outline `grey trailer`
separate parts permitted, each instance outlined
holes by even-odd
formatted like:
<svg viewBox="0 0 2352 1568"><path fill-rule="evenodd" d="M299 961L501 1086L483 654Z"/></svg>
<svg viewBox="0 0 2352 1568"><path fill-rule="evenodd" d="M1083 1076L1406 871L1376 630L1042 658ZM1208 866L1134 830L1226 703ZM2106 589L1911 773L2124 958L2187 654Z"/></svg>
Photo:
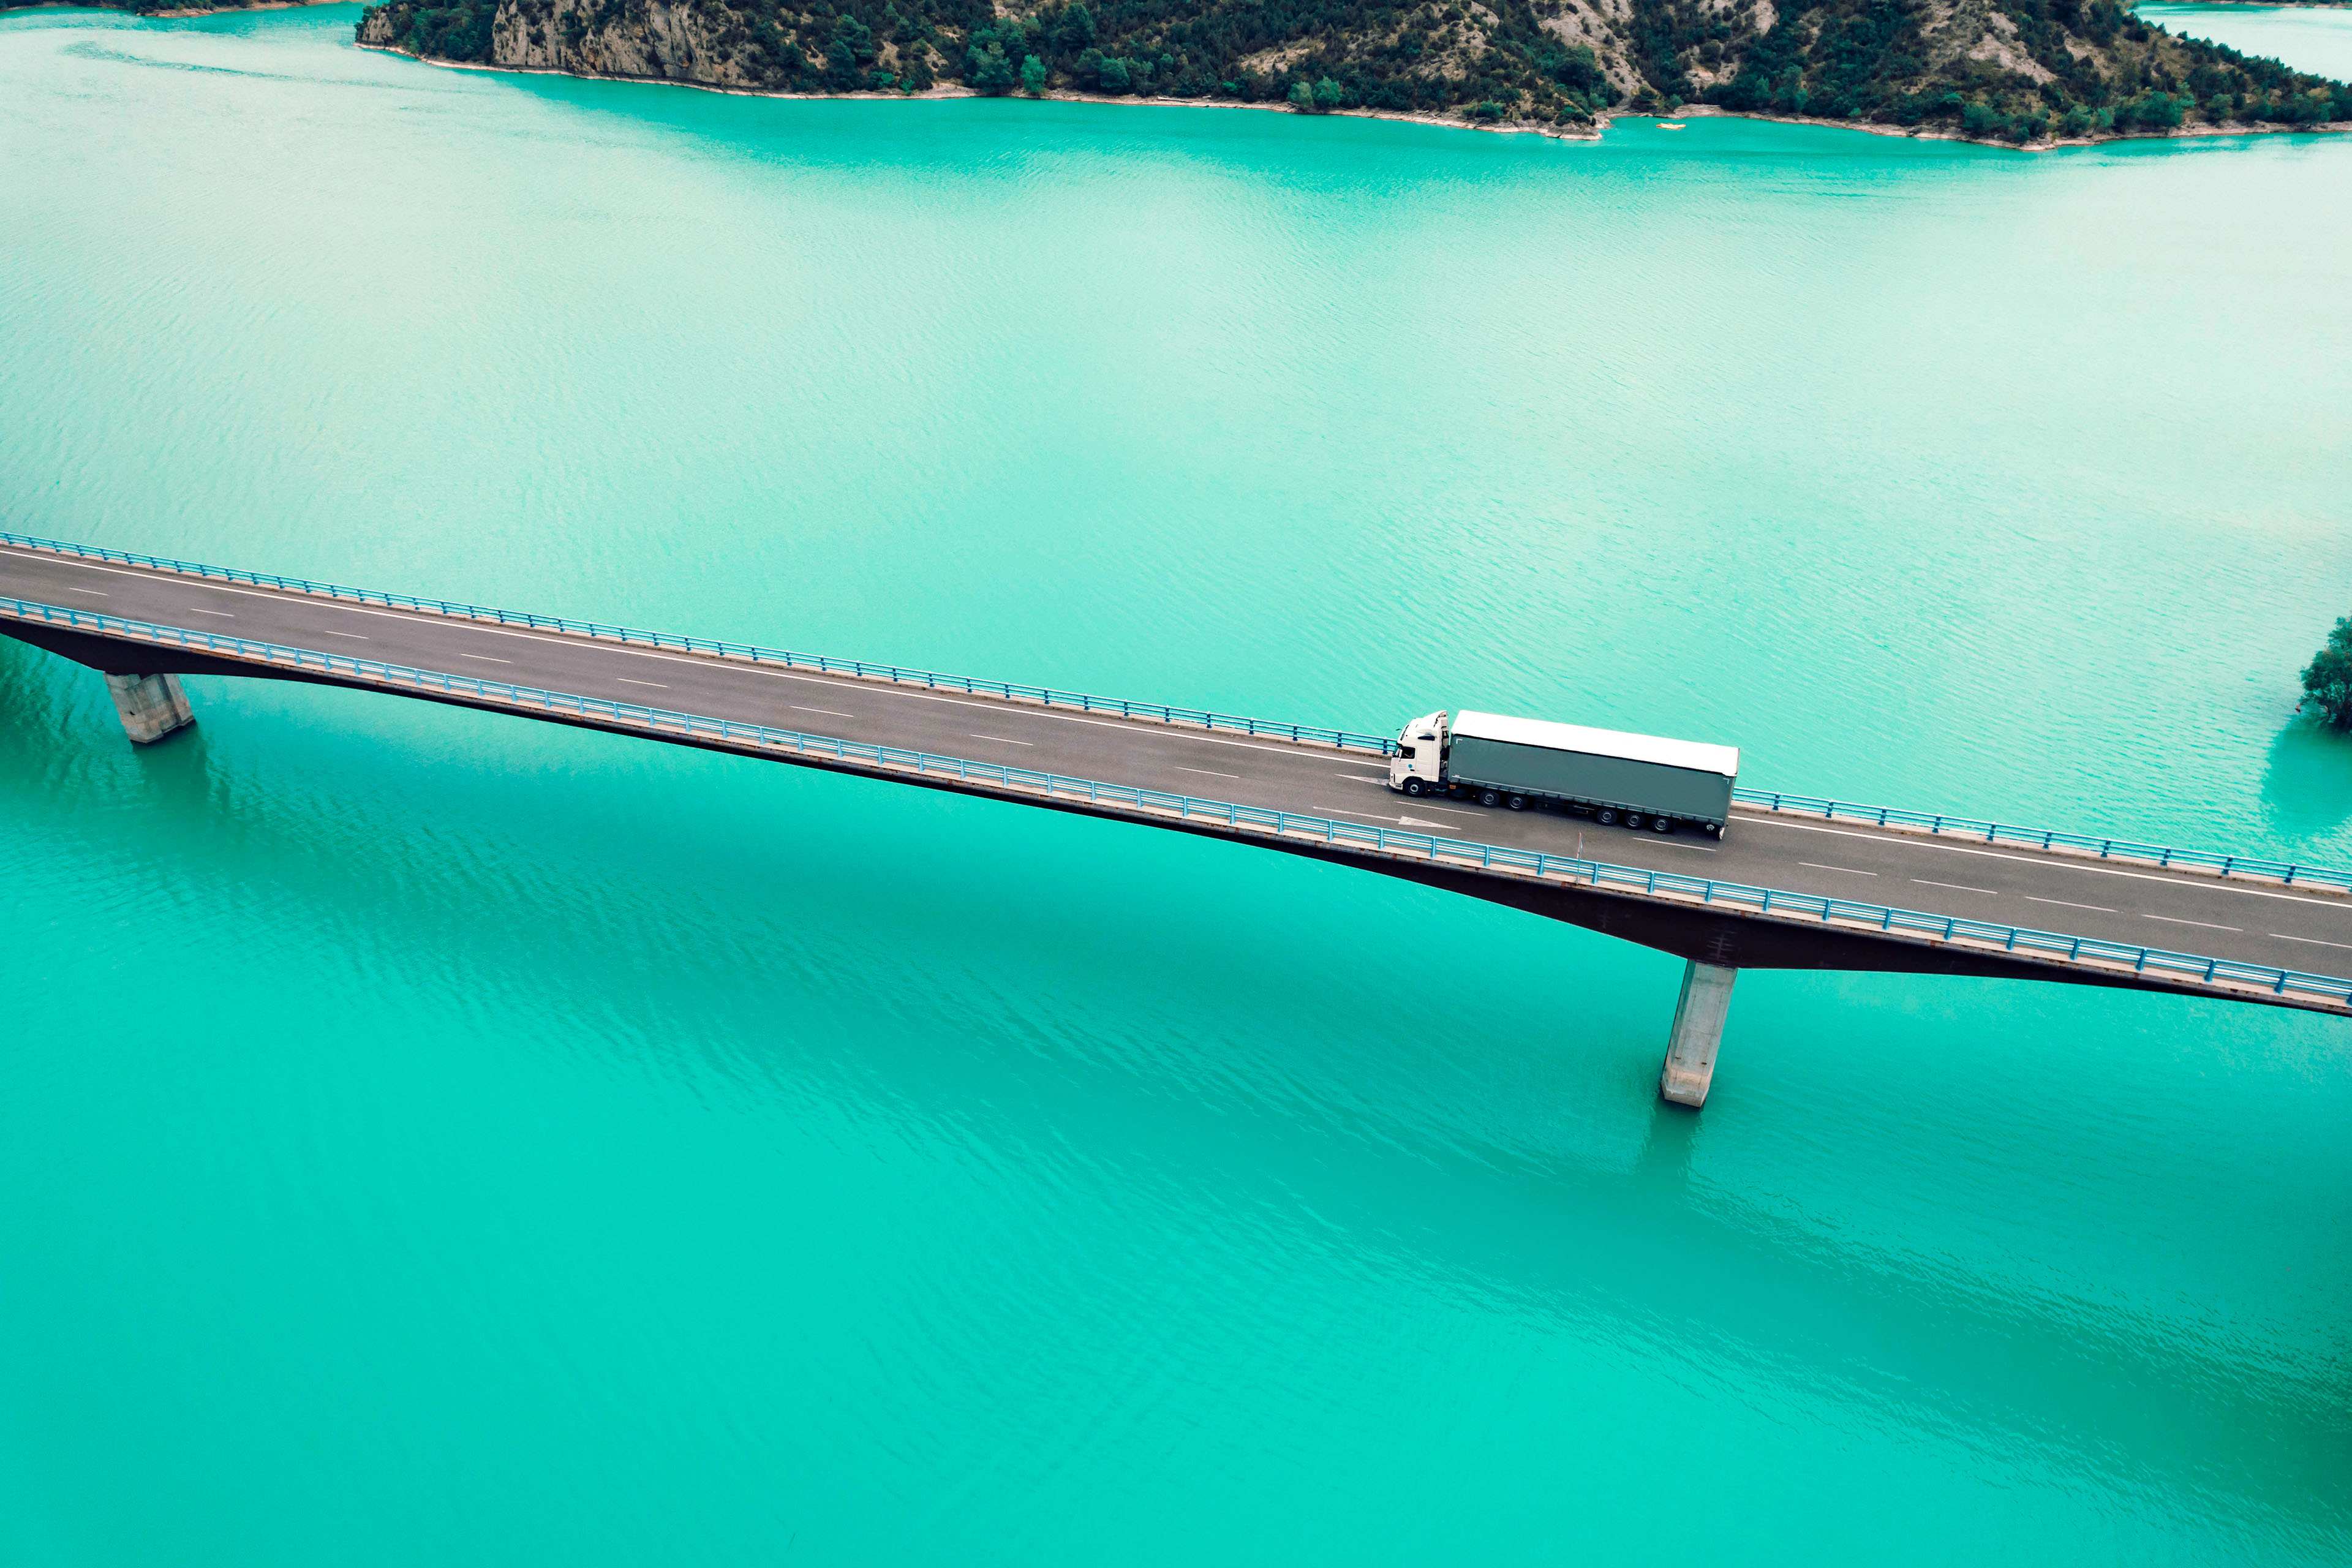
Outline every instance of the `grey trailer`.
<svg viewBox="0 0 2352 1568"><path fill-rule="evenodd" d="M1511 804L1547 804L1591 812L1603 821L1625 820L1667 829L1679 821L1719 834L1727 824L1739 757L1737 748L1465 710L1447 726L1443 775L1449 792L1485 797L1490 792Z"/></svg>

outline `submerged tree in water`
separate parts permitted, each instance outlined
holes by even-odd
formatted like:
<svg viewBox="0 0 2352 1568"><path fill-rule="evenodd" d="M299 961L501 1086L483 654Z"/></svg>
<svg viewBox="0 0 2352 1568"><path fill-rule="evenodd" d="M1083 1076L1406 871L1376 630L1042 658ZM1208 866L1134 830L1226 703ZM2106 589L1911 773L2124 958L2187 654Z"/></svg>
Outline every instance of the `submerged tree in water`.
<svg viewBox="0 0 2352 1568"><path fill-rule="evenodd" d="M2352 730L2352 616L2338 618L2325 646L2300 675L2306 700L2315 705L2331 727Z"/></svg>

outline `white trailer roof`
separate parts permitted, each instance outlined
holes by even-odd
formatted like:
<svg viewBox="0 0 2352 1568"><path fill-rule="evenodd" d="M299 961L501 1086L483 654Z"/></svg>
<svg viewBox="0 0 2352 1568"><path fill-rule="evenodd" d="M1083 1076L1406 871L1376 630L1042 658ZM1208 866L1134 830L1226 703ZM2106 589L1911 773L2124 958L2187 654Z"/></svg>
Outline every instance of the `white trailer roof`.
<svg viewBox="0 0 2352 1568"><path fill-rule="evenodd" d="M1739 751L1732 747L1465 710L1454 716L1451 727L1454 735L1632 760L1737 778Z"/></svg>

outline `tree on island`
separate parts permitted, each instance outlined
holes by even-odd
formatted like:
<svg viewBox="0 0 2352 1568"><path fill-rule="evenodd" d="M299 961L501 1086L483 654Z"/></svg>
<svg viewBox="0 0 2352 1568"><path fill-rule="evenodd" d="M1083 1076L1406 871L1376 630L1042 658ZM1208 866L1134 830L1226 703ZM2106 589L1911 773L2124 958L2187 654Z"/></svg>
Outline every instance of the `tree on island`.
<svg viewBox="0 0 2352 1568"><path fill-rule="evenodd" d="M2337 729L2352 729L2352 616L2338 618L2326 644L2300 675L2306 701L2315 704L2328 724Z"/></svg>

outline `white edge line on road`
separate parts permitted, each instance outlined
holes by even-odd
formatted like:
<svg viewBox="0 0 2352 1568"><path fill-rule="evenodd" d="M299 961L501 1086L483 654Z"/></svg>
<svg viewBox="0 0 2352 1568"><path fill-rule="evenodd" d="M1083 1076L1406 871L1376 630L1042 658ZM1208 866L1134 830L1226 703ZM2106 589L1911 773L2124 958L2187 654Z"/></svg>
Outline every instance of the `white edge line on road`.
<svg viewBox="0 0 2352 1568"><path fill-rule="evenodd" d="M338 609L350 613L430 626L461 626L484 633L567 647L593 648L612 653L857 690L877 691L902 698L1018 713L1022 716L1150 733L1163 727L1135 720L1112 720L1030 707L1011 700L960 698L852 676L776 668L719 657L668 654L627 644L571 634L555 635L488 625L456 616L433 616L366 606L344 600L297 591L236 588L180 574L104 566L79 559L0 546L0 553L153 582L168 582L222 593ZM1325 748L1300 743L1270 745L1169 725L1164 731L1177 739L1292 756L1322 752Z"/></svg>
<svg viewBox="0 0 2352 1568"><path fill-rule="evenodd" d="M180 574L154 570L110 567L69 556L0 546L0 554L158 583L165 581L234 595L340 609L345 612L425 626L459 626L484 633L569 647L587 647L643 658L732 669L780 679L846 689L878 689L889 695L1003 711L1011 710L1028 717L1132 731L1145 730L1140 722L1057 712L1048 708L1028 709L1006 699L969 700L852 677L776 668L714 657L672 654L574 634L554 635L487 625L461 616L444 616L370 607L333 597L294 591L235 588ZM1864 839L1887 845L1932 848L1955 853L2177 885L2196 885L2186 876L2163 876L2075 863L2061 857L2030 857L1916 839L1910 836L1869 834L1788 821L1758 812L1749 820L1788 828ZM1175 738L1293 756L1311 749L1297 745L1266 745L1168 725L1165 731ZM2341 901L2309 898L2234 884L2218 878L2212 885L2229 892L2329 908L2343 908ZM1341 778L1386 785L1385 776L1339 773ZM2281 938L2352 950L2352 945L2322 942L2317 939ZM1992 890L1970 889L1912 879L1916 882L1990 894ZM852 717L822 710L803 709L834 716ZM2102 906L2072 906L2098 910ZM1341 816L1368 814L1334 812Z"/></svg>
<svg viewBox="0 0 2352 1568"><path fill-rule="evenodd" d="M716 657L674 654L576 634L556 634L490 626L460 616L436 616L373 607L328 595L285 590L237 588L185 574L158 570L111 567L65 555L0 546L0 554L155 583L168 582L209 591L331 609L426 626L461 626L478 632L565 647L583 647L635 658L720 668L848 689L877 689L886 695L1003 711L1104 728L1145 731L1142 722L1059 712L1042 707L1033 710L1006 699L970 700L845 675L773 668ZM1911 836L1865 833L1790 821L1758 812L1749 820L1781 827L1867 840L1884 845L1937 849L1947 852L2177 885L2195 885L2186 875L2164 876L2076 863L2062 858L2024 856L1918 839ZM1168 725L1165 731L1175 738L1293 756L1322 747L1262 744ZM2212 885L2224 891L2328 908L2342 908L2341 902L2251 888L2217 879ZM2352 952L2352 944L2272 932L2272 938ZM1998 896L1997 891L1914 878L1914 883ZM1344 773L1333 776L1386 786L1386 776ZM1388 819L1326 806L1314 807L1333 816ZM2034 898L2035 901L2106 912L2105 908ZM373 640L361 635L315 628L322 634L357 640ZM64 591L105 597L110 594L60 584ZM799 710L847 718L855 715L793 705ZM1713 847L1669 844L1669 847L1717 853ZM461 654L462 658L509 664L511 660ZM1034 744L996 737L976 736L1018 745ZM226 613L197 611L236 619ZM2179 920L2171 923L2207 924Z"/></svg>
<svg viewBox="0 0 2352 1568"><path fill-rule="evenodd" d="M1957 854L2011 861L2188 887L2207 885L2206 879L2184 874L2167 876L2077 863L2067 858L2016 855L1917 838L1908 835L1864 833L1773 819L1760 813L1740 818L1764 826L1858 838L1891 847L1929 848ZM2209 883L2214 889L2240 895L2259 897L2341 910L2346 907L2342 900L2313 899L2241 885L2217 877Z"/></svg>

